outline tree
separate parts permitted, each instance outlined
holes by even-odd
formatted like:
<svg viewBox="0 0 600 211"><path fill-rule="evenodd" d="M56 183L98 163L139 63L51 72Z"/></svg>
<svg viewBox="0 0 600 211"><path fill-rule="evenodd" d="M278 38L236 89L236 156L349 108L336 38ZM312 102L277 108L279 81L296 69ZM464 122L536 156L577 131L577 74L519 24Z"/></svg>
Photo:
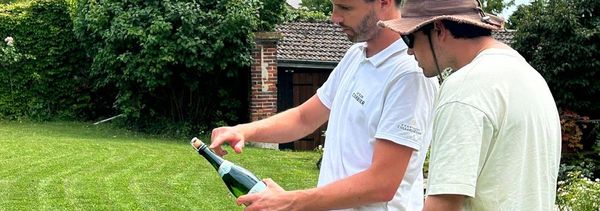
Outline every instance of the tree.
<svg viewBox="0 0 600 211"><path fill-rule="evenodd" d="M302 0L301 7L305 8L309 11L317 11L326 15L326 16L330 16L332 11L332 4L330 0ZM481 0L483 7L484 11L494 14L500 14L505 9L515 4L513 0L506 0L508 1L500 0ZM401 0L396 0L399 1Z"/></svg>
<svg viewBox="0 0 600 211"><path fill-rule="evenodd" d="M78 39L84 46L92 62L89 72L94 88L116 108L116 114L123 113L127 124L135 128L156 133L178 131L179 135L195 134L202 130L219 125L237 123L247 110L245 104L248 98L248 70L252 61L251 51L254 46L252 34L260 24L267 29L270 22L259 19L260 10L270 5L256 0L198 0L194 1L178 0L157 1L139 0L124 1L116 0L79 0L75 22L75 31Z"/></svg>
<svg viewBox="0 0 600 211"><path fill-rule="evenodd" d="M301 7L305 8L309 11L317 11L327 16L330 16L333 8L330 0L302 0L301 5Z"/></svg>
<svg viewBox="0 0 600 211"><path fill-rule="evenodd" d="M507 8L514 5L515 4L515 0L510 0L506 1L502 0L480 0L483 5L483 10L486 12L496 15L500 14Z"/></svg>
<svg viewBox="0 0 600 211"><path fill-rule="evenodd" d="M285 0L261 0L259 3L259 21L257 31L270 31L274 30L276 24L283 22L287 11L285 5L286 5Z"/></svg>
<svg viewBox="0 0 600 211"><path fill-rule="evenodd" d="M600 18L597 14L600 7L600 1L594 0L550 0L548 1L535 1L530 5L519 7L518 16L511 17L511 23L515 24L516 30L514 48L520 52L544 77L548 83L558 106L592 118L600 117L600 80L600 32Z"/></svg>

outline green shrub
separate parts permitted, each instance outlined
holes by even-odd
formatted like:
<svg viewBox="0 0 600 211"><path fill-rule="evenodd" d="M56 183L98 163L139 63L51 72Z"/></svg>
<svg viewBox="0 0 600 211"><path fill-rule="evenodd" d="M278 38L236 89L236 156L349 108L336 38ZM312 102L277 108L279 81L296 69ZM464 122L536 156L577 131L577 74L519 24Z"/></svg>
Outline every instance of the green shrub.
<svg viewBox="0 0 600 211"><path fill-rule="evenodd" d="M16 41L15 46L21 53L29 55L37 59L24 59L4 67L0 71L0 117L12 119L25 117L38 120L55 119L74 119L86 116L90 102L90 98L87 86L89 83L86 79L86 61L72 31L72 26L65 0L36 0L16 4L0 5L0 37L12 36Z"/></svg>
<svg viewBox="0 0 600 211"><path fill-rule="evenodd" d="M288 13L287 11L285 18L285 21L301 21L316 22L320 22L329 20L329 16L319 11L311 11L304 7L300 7L299 9L288 9Z"/></svg>
<svg viewBox="0 0 600 211"><path fill-rule="evenodd" d="M557 198L556 202L560 210L594 211L600 210L600 179L596 179L592 180L584 176L578 171L568 172L566 180L558 182Z"/></svg>
<svg viewBox="0 0 600 211"><path fill-rule="evenodd" d="M246 115L249 84L249 70L252 59L251 52L254 46L252 32L259 24L259 9L262 4L255 0L148 1L144 0L123 1L117 0L80 0L74 22L74 31L93 62L89 71L92 83L95 89L105 89L106 105L114 105L118 113L123 113L125 117L120 120L127 125L143 131L162 133L174 130L178 134L195 134L200 130L220 124L230 123L238 121Z"/></svg>
<svg viewBox="0 0 600 211"><path fill-rule="evenodd" d="M597 15L600 8L600 1L594 0L551 0L547 1L534 1L530 5L519 7L515 18L511 17L511 23L515 24L516 30L514 47L542 74L548 83L557 103L560 108L569 109L593 119L600 118L600 81L600 59L600 16Z"/></svg>

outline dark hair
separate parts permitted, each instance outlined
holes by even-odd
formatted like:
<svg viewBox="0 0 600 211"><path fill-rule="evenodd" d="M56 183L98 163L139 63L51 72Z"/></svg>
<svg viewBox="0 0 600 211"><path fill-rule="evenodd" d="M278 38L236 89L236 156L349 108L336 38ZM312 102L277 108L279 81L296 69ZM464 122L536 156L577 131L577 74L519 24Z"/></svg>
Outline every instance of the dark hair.
<svg viewBox="0 0 600 211"><path fill-rule="evenodd" d="M399 8L397 9L401 8L401 6L403 2L403 0L395 0L395 4L396 8ZM374 0L365 0L365 2L372 2L376 0Z"/></svg>
<svg viewBox="0 0 600 211"><path fill-rule="evenodd" d="M471 24L465 23L457 23L459 22L444 19L442 22L444 25L450 32L454 38L474 38L484 36L491 36L491 30L479 27ZM432 21L431 23L424 25L416 31L422 31L426 34L429 34L434 24Z"/></svg>
<svg viewBox="0 0 600 211"><path fill-rule="evenodd" d="M431 30L435 27L432 26L434 26L433 22L430 23L425 25L417 29L415 32L422 31L427 35L430 35Z"/></svg>
<svg viewBox="0 0 600 211"><path fill-rule="evenodd" d="M451 33L454 38L474 38L484 36L491 36L491 30L489 29L481 28L481 27L466 23L461 23L454 21L444 19L442 22L444 25Z"/></svg>

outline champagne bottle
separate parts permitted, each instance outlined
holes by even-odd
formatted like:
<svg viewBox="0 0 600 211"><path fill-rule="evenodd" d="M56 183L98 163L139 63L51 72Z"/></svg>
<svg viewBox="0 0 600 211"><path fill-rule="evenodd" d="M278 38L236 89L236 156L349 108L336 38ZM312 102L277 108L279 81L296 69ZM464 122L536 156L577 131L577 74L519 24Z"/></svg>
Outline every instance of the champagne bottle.
<svg viewBox="0 0 600 211"><path fill-rule="evenodd" d="M195 137L191 140L191 144L197 152L205 158L218 172L229 190L236 198L242 195L260 192L266 189L266 184L259 179L253 173L222 158L209 149L202 141Z"/></svg>

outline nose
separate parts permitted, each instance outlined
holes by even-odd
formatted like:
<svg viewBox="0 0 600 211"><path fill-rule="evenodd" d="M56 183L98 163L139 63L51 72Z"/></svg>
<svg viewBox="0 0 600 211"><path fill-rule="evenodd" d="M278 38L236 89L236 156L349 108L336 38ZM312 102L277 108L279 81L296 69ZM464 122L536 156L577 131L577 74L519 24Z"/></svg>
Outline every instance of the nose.
<svg viewBox="0 0 600 211"><path fill-rule="evenodd" d="M334 24L338 24L339 25L342 21L343 23L343 18L340 16L336 14L336 10L334 9L332 12L331 16L331 20Z"/></svg>
<svg viewBox="0 0 600 211"><path fill-rule="evenodd" d="M414 52L413 48L408 48L407 53L409 55L414 55Z"/></svg>

